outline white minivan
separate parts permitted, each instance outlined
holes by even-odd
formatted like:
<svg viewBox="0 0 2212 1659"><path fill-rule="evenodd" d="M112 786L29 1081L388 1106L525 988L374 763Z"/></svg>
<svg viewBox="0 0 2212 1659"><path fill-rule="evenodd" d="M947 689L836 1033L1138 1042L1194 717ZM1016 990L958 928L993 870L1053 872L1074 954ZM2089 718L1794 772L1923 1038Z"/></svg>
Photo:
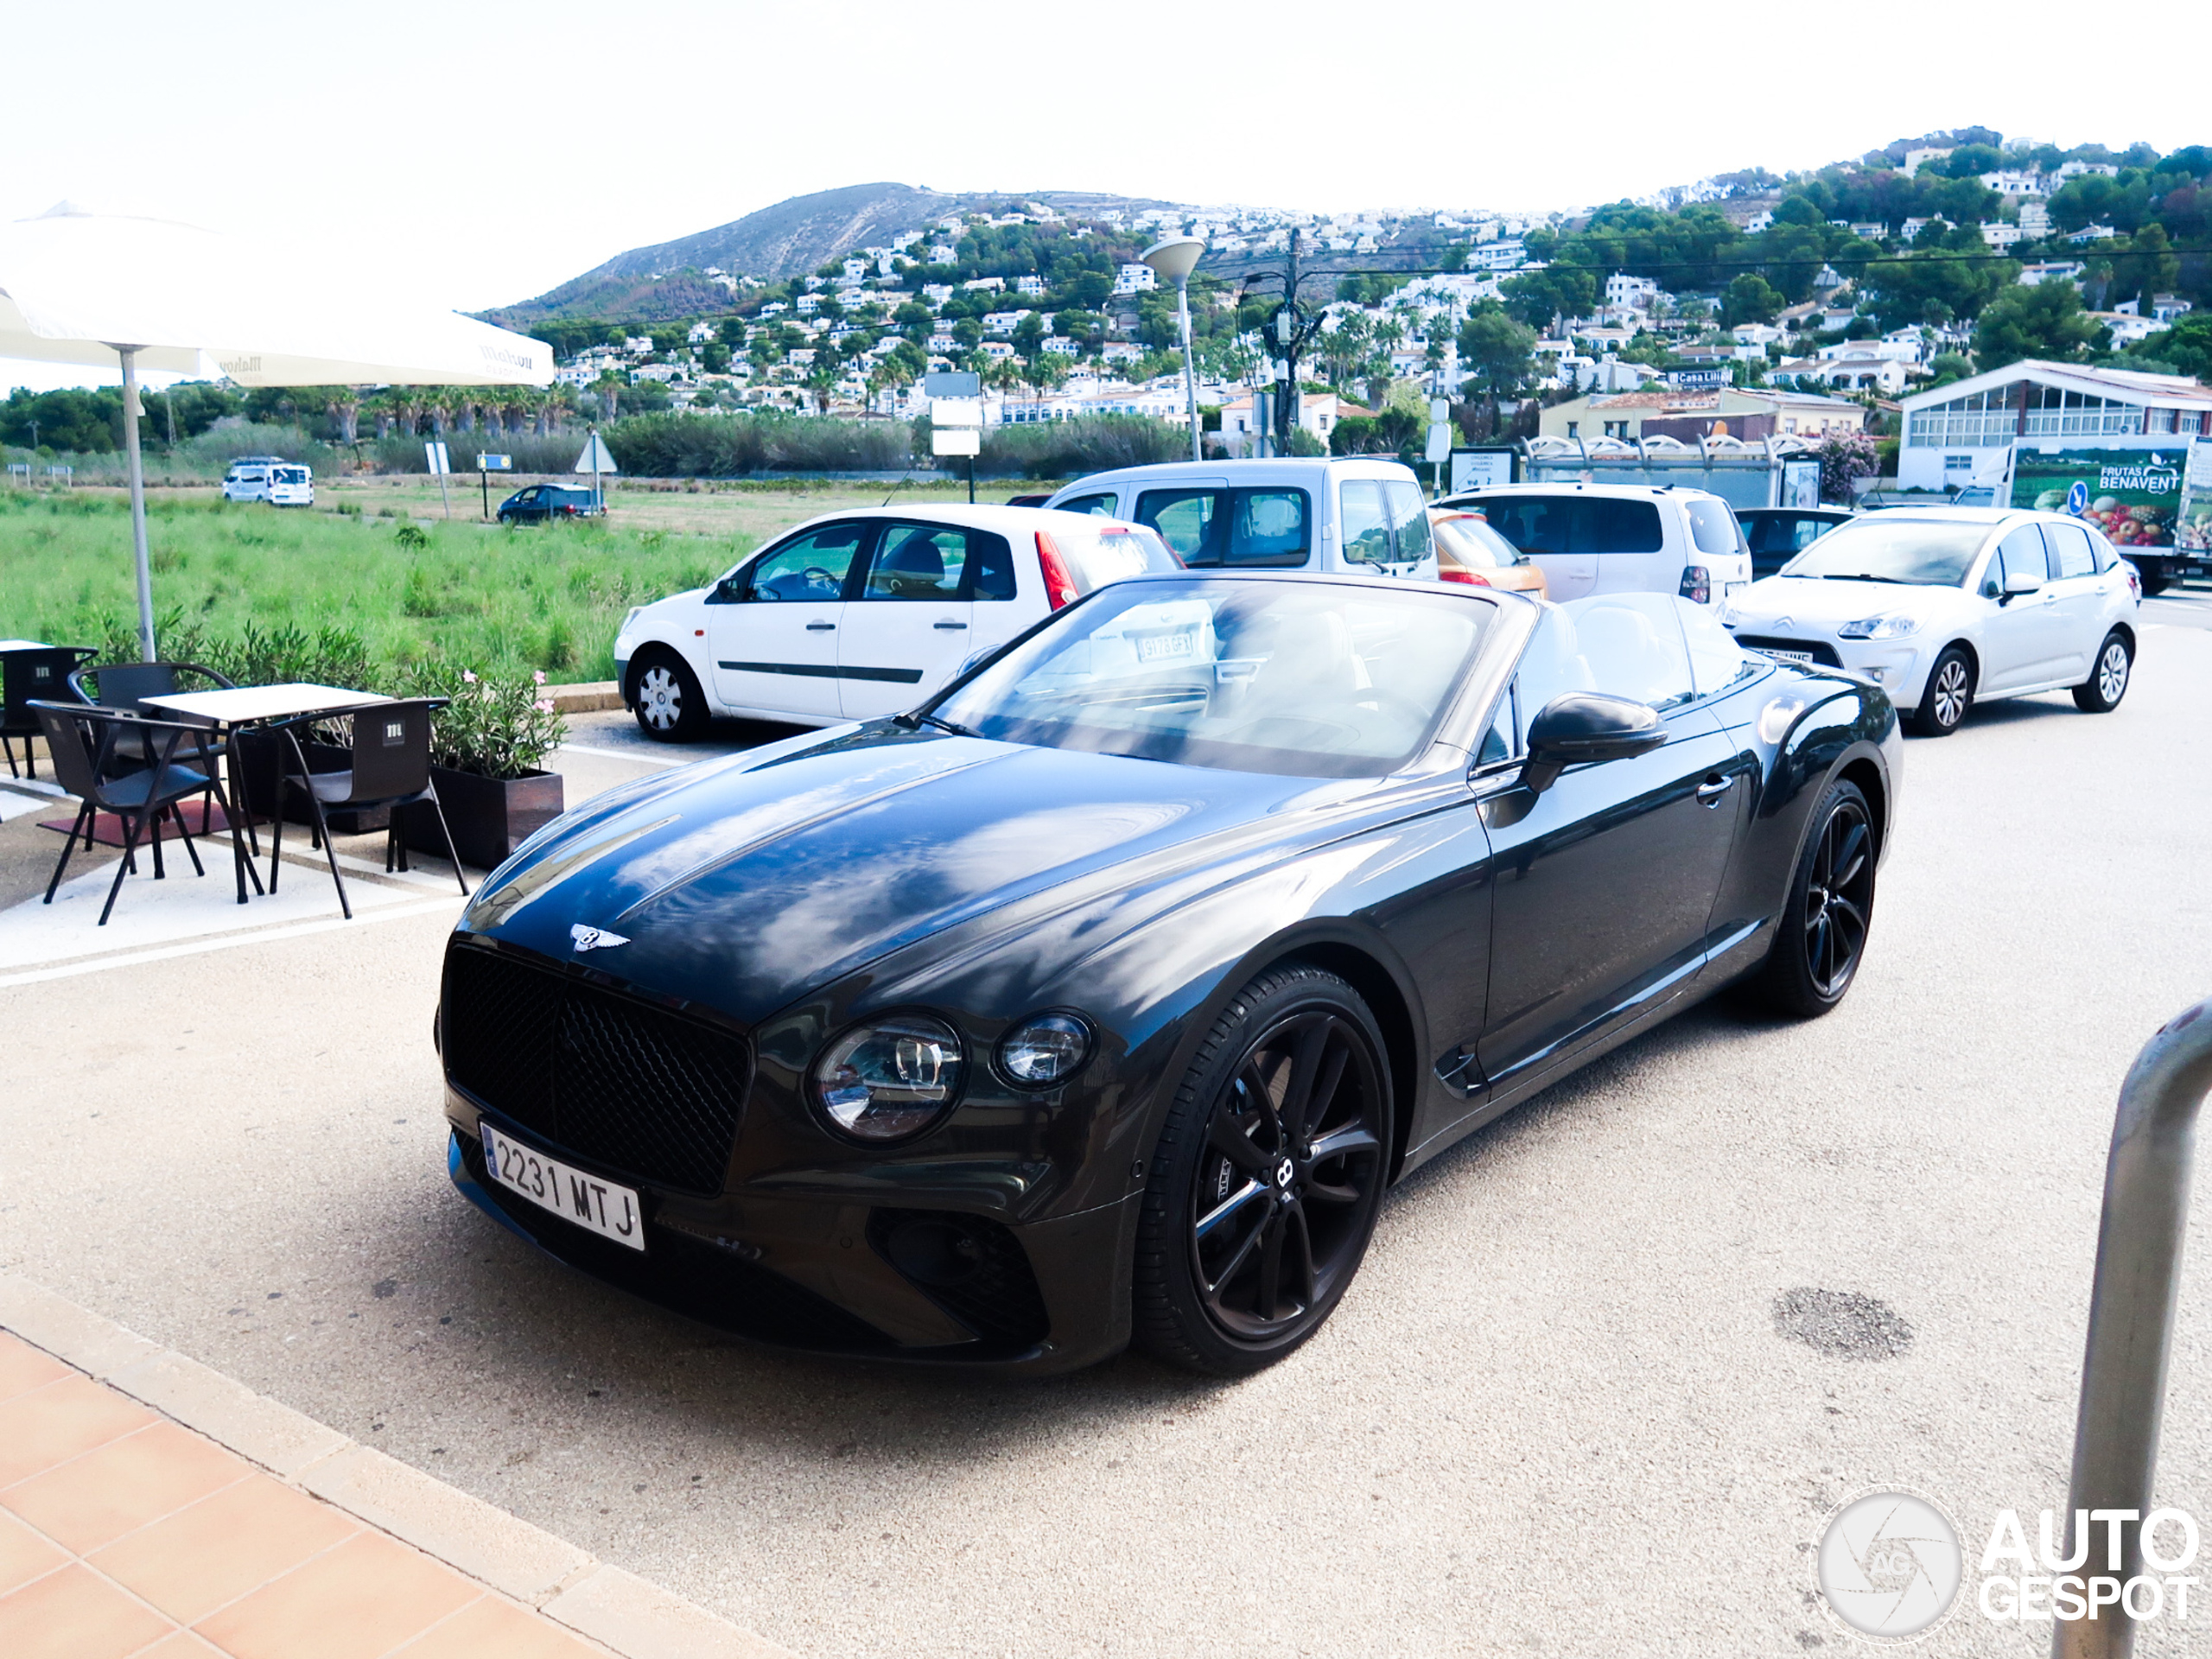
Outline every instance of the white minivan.
<svg viewBox="0 0 2212 1659"><path fill-rule="evenodd" d="M1045 504L1049 508L1106 517L1153 528L1185 565L1192 568L1278 569L1387 575L1432 582L1440 578L1424 493L1409 467L1392 460L1346 457L1233 460L1149 465L1096 474L1065 486Z"/></svg>
<svg viewBox="0 0 2212 1659"><path fill-rule="evenodd" d="M232 502L264 500L268 499L271 469L284 463L280 457L264 456L240 456L231 464L223 480L222 488L225 498Z"/></svg>
<svg viewBox="0 0 2212 1659"><path fill-rule="evenodd" d="M1561 603L1603 593L1634 592L1674 593L1718 611L1753 581L1750 551L1732 507L1722 497L1696 488L1567 482L1493 486L1447 497L1441 506L1480 513L1493 529L1543 570L1550 599Z"/></svg>
<svg viewBox="0 0 2212 1659"><path fill-rule="evenodd" d="M270 467L265 499L272 505L278 506L313 506L315 497L311 468L302 464L285 462Z"/></svg>

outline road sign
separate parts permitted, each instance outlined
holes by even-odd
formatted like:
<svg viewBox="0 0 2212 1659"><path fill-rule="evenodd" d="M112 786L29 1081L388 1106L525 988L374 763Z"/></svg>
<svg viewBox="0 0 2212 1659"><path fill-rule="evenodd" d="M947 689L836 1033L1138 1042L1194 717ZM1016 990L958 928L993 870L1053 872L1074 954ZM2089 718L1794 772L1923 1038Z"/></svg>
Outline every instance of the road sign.
<svg viewBox="0 0 2212 1659"><path fill-rule="evenodd" d="M480 453L477 458L480 471L499 470L512 470L512 454Z"/></svg>
<svg viewBox="0 0 2212 1659"><path fill-rule="evenodd" d="M424 444L429 471L432 475L442 476L450 474L450 467L448 446L444 442L429 442Z"/></svg>
<svg viewBox="0 0 2212 1659"><path fill-rule="evenodd" d="M977 456L980 453L980 430L973 427L957 427L932 429L932 454L938 456Z"/></svg>
<svg viewBox="0 0 2212 1659"><path fill-rule="evenodd" d="M939 397L931 400L931 417L933 427L980 428L983 423L983 406L980 397Z"/></svg>
<svg viewBox="0 0 2212 1659"><path fill-rule="evenodd" d="M932 398L965 397L969 398L980 397L982 389L980 377L976 372L941 371L924 374L921 384L922 395Z"/></svg>
<svg viewBox="0 0 2212 1659"><path fill-rule="evenodd" d="M1428 429L1424 459L1432 464L1443 462L1450 454L1452 448L1452 433L1450 423L1440 421L1432 424Z"/></svg>
<svg viewBox="0 0 2212 1659"><path fill-rule="evenodd" d="M602 438L594 431L572 469L578 474L619 474L619 467Z"/></svg>

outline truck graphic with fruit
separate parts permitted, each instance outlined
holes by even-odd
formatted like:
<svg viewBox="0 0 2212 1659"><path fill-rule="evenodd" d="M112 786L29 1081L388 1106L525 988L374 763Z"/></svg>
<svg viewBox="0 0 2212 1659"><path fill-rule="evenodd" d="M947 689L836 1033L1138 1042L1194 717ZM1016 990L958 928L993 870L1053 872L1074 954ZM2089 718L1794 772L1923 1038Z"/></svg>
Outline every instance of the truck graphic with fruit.
<svg viewBox="0 0 2212 1659"><path fill-rule="evenodd" d="M2191 453L2205 447L2192 437L2134 436L2050 443L2023 442L2015 447L2009 499L2012 506L2073 513L2099 529L2138 569L2145 594L2156 594L2187 575L2212 575L2212 489L2191 486L2192 471L2202 480L2212 454Z"/></svg>

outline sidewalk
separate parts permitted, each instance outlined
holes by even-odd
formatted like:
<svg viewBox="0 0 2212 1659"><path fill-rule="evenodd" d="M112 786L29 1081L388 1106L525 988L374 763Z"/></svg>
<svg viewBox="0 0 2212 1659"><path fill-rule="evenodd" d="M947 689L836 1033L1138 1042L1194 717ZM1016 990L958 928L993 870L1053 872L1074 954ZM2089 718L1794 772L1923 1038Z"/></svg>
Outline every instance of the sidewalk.
<svg viewBox="0 0 2212 1659"><path fill-rule="evenodd" d="M245 1659L774 1659L782 1650L493 1508L379 1454L21 1280L0 1276L0 1651L12 1659L113 1659L226 1655Z"/></svg>

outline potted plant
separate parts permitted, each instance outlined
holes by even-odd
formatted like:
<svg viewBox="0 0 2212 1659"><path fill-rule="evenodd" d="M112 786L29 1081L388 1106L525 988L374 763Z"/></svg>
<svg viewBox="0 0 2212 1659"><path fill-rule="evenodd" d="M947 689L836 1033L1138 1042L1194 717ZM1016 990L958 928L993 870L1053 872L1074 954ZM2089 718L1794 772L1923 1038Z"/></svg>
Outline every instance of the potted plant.
<svg viewBox="0 0 2212 1659"><path fill-rule="evenodd" d="M504 861L526 837L563 811L563 779L542 766L566 734L566 721L543 694L545 675L480 677L471 671L432 666L413 673L405 695L448 698L448 706L433 715L431 777L457 850L465 863L487 868ZM435 821L425 806L404 809L408 846L442 855Z"/></svg>

